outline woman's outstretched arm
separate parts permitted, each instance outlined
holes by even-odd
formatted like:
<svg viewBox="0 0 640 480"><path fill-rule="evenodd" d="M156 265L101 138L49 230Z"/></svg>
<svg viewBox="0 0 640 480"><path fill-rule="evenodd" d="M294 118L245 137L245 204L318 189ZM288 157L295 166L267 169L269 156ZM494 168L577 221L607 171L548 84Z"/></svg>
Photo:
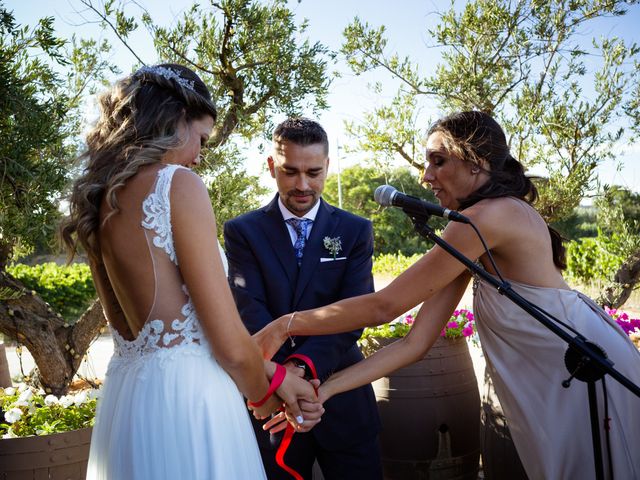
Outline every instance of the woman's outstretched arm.
<svg viewBox="0 0 640 480"><path fill-rule="evenodd" d="M385 347L363 360L333 375L319 388L319 400L323 402L335 395L369 383L422 358L435 342L463 295L470 278L469 273L464 272L436 295L424 302L408 335L401 339Z"/></svg>
<svg viewBox="0 0 640 480"><path fill-rule="evenodd" d="M409 334L405 337L385 347L363 360L331 376L319 389L318 400L323 403L334 395L365 385L423 357L436 340L457 305L464 292L470 277L468 272L464 272L440 292L422 305ZM285 414L280 414L266 422L263 428L273 433L277 433L285 428ZM318 421L305 422L300 431L309 431ZM293 415L287 410L287 418L291 419Z"/></svg>
<svg viewBox="0 0 640 480"><path fill-rule="evenodd" d="M451 283L466 270L465 266L441 248L436 245L420 259L405 271L386 287L374 293L347 299L316 309L296 312L294 317L290 314L279 318L253 336L262 349L264 358L270 358L290 335L318 335L342 332L369 326L374 326L389 322L399 315L426 300ZM459 223L450 223L443 233L443 239L468 258L476 260L484 253L483 246L470 226ZM495 229L489 227L497 222L493 207L483 207L482 211L475 211L477 205L465 210L465 215L473 219L482 232L490 249L500 241Z"/></svg>

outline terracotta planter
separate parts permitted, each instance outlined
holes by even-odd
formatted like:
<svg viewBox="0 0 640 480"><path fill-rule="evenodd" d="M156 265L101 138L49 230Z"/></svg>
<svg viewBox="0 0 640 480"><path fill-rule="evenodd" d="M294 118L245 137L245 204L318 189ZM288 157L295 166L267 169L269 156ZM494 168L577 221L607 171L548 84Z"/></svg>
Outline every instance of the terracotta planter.
<svg viewBox="0 0 640 480"><path fill-rule="evenodd" d="M440 338L423 359L376 381L373 385L382 422L381 443L384 473L386 480L441 479L477 480L480 451L480 399L472 362L466 341L462 339L450 339ZM397 339L378 338L376 342L382 346L391 343Z"/></svg>
<svg viewBox="0 0 640 480"><path fill-rule="evenodd" d="M87 465L92 428L87 428L56 434L41 436L7 439L0 439L0 479L7 480L26 480L47 479L84 480L86 476Z"/></svg>

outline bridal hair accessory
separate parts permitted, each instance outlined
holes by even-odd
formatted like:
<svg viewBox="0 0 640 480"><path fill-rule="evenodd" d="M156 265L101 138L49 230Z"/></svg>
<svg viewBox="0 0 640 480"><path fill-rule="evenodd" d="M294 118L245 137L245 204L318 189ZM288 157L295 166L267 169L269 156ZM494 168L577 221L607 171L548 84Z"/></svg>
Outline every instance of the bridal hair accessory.
<svg viewBox="0 0 640 480"><path fill-rule="evenodd" d="M260 400L256 402L249 401L247 402L248 406L253 408L257 408L263 405L273 394L280 386L283 382L286 375L286 368L280 364L276 364L276 369L274 374L272 378L267 392L264 397Z"/></svg>
<svg viewBox="0 0 640 480"><path fill-rule="evenodd" d="M178 72L169 68L161 66L143 66L137 71L135 75L142 73L149 73L159 75L168 80L174 80L182 86L195 93L194 80L188 80L180 76Z"/></svg>
<svg viewBox="0 0 640 480"><path fill-rule="evenodd" d="M294 311L291 315L288 322L286 329L286 333L288 338L289 338L291 345L292 348L295 347L295 343L294 339L290 334L290 328L293 320L297 312Z"/></svg>

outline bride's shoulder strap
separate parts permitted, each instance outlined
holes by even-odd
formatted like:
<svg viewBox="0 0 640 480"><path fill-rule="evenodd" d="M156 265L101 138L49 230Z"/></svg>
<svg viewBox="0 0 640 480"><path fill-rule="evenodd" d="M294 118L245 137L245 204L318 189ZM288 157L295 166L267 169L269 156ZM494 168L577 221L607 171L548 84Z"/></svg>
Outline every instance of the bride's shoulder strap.
<svg viewBox="0 0 640 480"><path fill-rule="evenodd" d="M141 223L143 228L154 231L153 244L157 247L163 249L173 263L178 264L173 243L173 239L171 223L171 212L170 197L171 183L175 172L180 169L190 171L186 168L178 165L171 164L159 170L156 179L155 186L152 191L145 199L142 206L143 210L143 219Z"/></svg>

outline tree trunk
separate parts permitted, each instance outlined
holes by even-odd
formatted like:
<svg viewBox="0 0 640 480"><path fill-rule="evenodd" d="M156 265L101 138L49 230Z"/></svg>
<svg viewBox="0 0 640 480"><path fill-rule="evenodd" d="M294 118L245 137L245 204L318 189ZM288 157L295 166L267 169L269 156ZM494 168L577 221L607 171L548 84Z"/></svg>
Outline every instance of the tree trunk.
<svg viewBox="0 0 640 480"><path fill-rule="evenodd" d="M626 260L615 274L613 282L605 288L603 293L598 300L601 305L608 306L616 309L622 306L629 298L636 286L640 281L640 251L636 251Z"/></svg>
<svg viewBox="0 0 640 480"><path fill-rule="evenodd" d="M0 332L25 346L33 357L37 367L35 382L40 384L46 392L59 396L66 392L89 346L106 323L100 302L96 300L85 312L75 324L67 325L61 316L53 311L37 294L28 290L19 282L4 271L0 271L0 289L8 288L17 293L16 298L0 300Z"/></svg>

